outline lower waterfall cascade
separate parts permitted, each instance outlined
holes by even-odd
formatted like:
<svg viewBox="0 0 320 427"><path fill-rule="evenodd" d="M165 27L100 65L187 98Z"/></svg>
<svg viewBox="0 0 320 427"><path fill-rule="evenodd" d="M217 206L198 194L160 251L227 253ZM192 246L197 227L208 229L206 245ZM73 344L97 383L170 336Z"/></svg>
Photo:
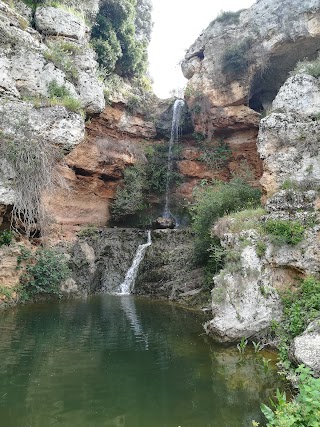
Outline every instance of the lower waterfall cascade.
<svg viewBox="0 0 320 427"><path fill-rule="evenodd" d="M134 288L135 282L140 264L143 259L147 249L152 243L151 235L151 231L149 229L147 237L147 243L139 245L131 266L127 272L123 283L121 283L119 292L117 293L120 295L126 295L131 294Z"/></svg>

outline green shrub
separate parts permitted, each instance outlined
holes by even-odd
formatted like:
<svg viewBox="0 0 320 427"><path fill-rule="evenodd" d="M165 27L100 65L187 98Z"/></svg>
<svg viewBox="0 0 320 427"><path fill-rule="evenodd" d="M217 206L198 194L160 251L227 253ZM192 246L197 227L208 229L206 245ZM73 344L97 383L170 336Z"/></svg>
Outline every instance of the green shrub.
<svg viewBox="0 0 320 427"><path fill-rule="evenodd" d="M294 75L295 75L299 73L306 73L312 76L317 78L320 77L320 54L315 60L311 61L306 61L308 60L298 62L294 70L289 74Z"/></svg>
<svg viewBox="0 0 320 427"><path fill-rule="evenodd" d="M135 76L141 75L146 71L147 63L147 46L150 36L149 32L150 28L151 18L150 10L151 6L149 0L119 0L116 2L112 0L107 0L101 3L99 12L96 19L96 24L92 31L92 44L97 53L99 65L110 73L115 72L121 76L131 78ZM139 18L143 15L143 19Z"/></svg>
<svg viewBox="0 0 320 427"><path fill-rule="evenodd" d="M4 245L5 245L9 246L11 244L13 237L13 233L9 230L5 230L0 232L0 247Z"/></svg>
<svg viewBox="0 0 320 427"><path fill-rule="evenodd" d="M282 295L282 299L284 308L284 315L285 321L283 326L285 331L289 336L292 339L303 332L306 328L309 322L320 315L320 281L310 277L303 281L295 292L288 291Z"/></svg>
<svg viewBox="0 0 320 427"><path fill-rule="evenodd" d="M207 261L208 257L208 250L212 242L210 235L211 229L214 223L218 218L230 213L246 208L258 206L260 202L260 198L261 194L260 190L251 187L240 179L233 179L228 183L216 182L212 185L208 185L198 188L195 193L195 203L191 209L192 222L192 226L195 233L195 250L197 261Z"/></svg>
<svg viewBox="0 0 320 427"><path fill-rule="evenodd" d="M48 50L44 51L44 58L48 61L52 62L56 67L62 70L70 81L76 82L78 78L78 69L74 64L73 55L79 52L78 47L74 45L73 49L70 42L61 42L59 43L48 43Z"/></svg>
<svg viewBox="0 0 320 427"><path fill-rule="evenodd" d="M146 167L146 172L147 188L149 192L158 194L162 194L166 191L166 187L167 177L168 177L170 183L174 185L178 184L182 181L182 177L177 171L173 170L169 171L169 177L168 174L168 144L158 144L154 146L148 146L148 149L146 151L146 156L148 161ZM178 145L174 145L172 149L172 153L173 159L179 158L180 154L181 147Z"/></svg>
<svg viewBox="0 0 320 427"><path fill-rule="evenodd" d="M241 12L245 10L246 9L242 9L238 11L224 11L220 13L217 17L212 23L217 22L223 23L227 25L236 24L238 25Z"/></svg>
<svg viewBox="0 0 320 427"><path fill-rule="evenodd" d="M115 220L119 220L129 215L132 215L140 211L145 207L144 200L144 192L146 188L146 174L144 165L135 165L124 170L124 181L122 186L117 189L116 196L111 209L112 216Z"/></svg>
<svg viewBox="0 0 320 427"><path fill-rule="evenodd" d="M204 150L200 156L199 160L206 163L210 168L218 170L226 166L231 156L232 152L228 144L226 144L223 140L219 140L217 144L211 145L205 145L203 149Z"/></svg>
<svg viewBox="0 0 320 427"><path fill-rule="evenodd" d="M267 220L264 226L266 232L272 236L274 243L279 244L286 244L295 245L299 243L303 240L304 236L305 228L303 225L296 221L284 220L275 220L269 219L271 220Z"/></svg>
<svg viewBox="0 0 320 427"><path fill-rule="evenodd" d="M80 101L73 97L71 95L68 89L64 85L60 85L54 80L49 83L48 88L48 92L50 97L49 104L50 106L58 105L62 105L67 109L74 112L79 112L81 109L81 105Z"/></svg>
<svg viewBox="0 0 320 427"><path fill-rule="evenodd" d="M319 427L320 413L320 379L313 378L310 369L300 365L295 371L299 381L298 387L299 391L298 395L291 401L287 401L286 393L281 393L278 389L276 397L278 402L273 403L273 409L263 404L261 408L267 420L267 427ZM257 423L253 423L253 425L260 425Z"/></svg>
<svg viewBox="0 0 320 427"><path fill-rule="evenodd" d="M38 249L36 253L34 254L27 250L22 250L21 255L18 260L18 264L25 263L25 270L20 279L24 291L28 296L30 298L34 296L42 294L49 295L60 295L60 283L67 278L70 272L65 257L57 252L53 249L47 249Z"/></svg>
<svg viewBox="0 0 320 427"><path fill-rule="evenodd" d="M222 57L222 69L224 73L228 74L233 77L235 77L243 74L247 71L249 64L250 59L249 54L250 47L252 42L250 38L247 38L241 42L237 44L233 45L226 49Z"/></svg>

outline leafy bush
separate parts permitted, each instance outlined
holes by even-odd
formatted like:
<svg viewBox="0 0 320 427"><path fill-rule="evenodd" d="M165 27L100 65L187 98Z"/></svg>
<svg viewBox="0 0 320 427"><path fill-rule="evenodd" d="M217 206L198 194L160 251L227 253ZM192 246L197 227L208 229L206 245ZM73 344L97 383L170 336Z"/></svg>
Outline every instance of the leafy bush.
<svg viewBox="0 0 320 427"><path fill-rule="evenodd" d="M198 261L207 261L208 257L208 250L212 241L210 234L211 228L216 220L226 214L250 207L259 206L261 193L260 190L251 187L240 179L232 179L229 183L217 182L213 184L198 188L195 193L195 203L191 209L192 220L192 224L195 235L195 247L196 257Z"/></svg>
<svg viewBox="0 0 320 427"><path fill-rule="evenodd" d="M251 43L251 38L246 38L245 40L226 49L222 57L222 69L224 73L228 74L233 77L243 74L247 71L249 64L249 51Z"/></svg>
<svg viewBox="0 0 320 427"><path fill-rule="evenodd" d="M124 170L124 181L123 186L119 187L117 190L115 199L112 205L111 212L114 219L118 220L129 215L132 215L140 211L144 208L144 193L146 186L146 174L144 165L135 165Z"/></svg>
<svg viewBox="0 0 320 427"><path fill-rule="evenodd" d="M283 394L278 390L276 395L277 399L277 403L273 403L273 409L263 404L261 408L268 422L266 427L319 427L320 413L320 379L313 378L310 369L303 366L300 366L295 370L299 380L298 388L300 393L291 401L287 401L285 391ZM252 425L259 425L257 422Z"/></svg>
<svg viewBox="0 0 320 427"><path fill-rule="evenodd" d="M0 247L4 245L5 245L9 246L11 243L13 237L13 233L9 230L5 230L1 232L0 233Z"/></svg>
<svg viewBox="0 0 320 427"><path fill-rule="evenodd" d="M60 295L60 283L67 278L70 272L65 257L57 252L53 249L47 249L38 249L35 255L26 249L22 250L20 258L18 260L19 265L24 264L24 268L25 270L20 279L23 289L29 298L39 294L54 295Z"/></svg>
<svg viewBox="0 0 320 427"><path fill-rule="evenodd" d="M302 241L304 236L305 228L303 225L296 221L282 220L270 220L272 219L266 221L264 227L267 233L274 237L274 242L278 244L282 244L287 243L285 244L295 245Z"/></svg>

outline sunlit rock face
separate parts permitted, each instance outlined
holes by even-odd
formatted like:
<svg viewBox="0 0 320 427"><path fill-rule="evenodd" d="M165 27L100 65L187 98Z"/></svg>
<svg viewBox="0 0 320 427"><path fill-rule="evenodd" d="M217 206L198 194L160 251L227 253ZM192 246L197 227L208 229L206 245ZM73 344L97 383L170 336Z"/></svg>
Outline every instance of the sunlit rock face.
<svg viewBox="0 0 320 427"><path fill-rule="evenodd" d="M306 2L286 0L280 3L273 0L260 0L249 9L231 16L227 14L211 23L188 50L182 65L182 71L189 80L186 92L186 98L192 117L196 132L204 135L210 139L232 134L238 136L249 130L257 133L260 120L260 113L268 109L279 90L298 61L307 57L311 59L317 55L320 38L320 6L318 0ZM245 158L258 176L260 170L256 168L259 157L253 145L249 158ZM305 90L305 94L312 92L311 88ZM312 100L318 95L311 95ZM302 95L298 90L297 96ZM309 79L309 85L313 85Z"/></svg>
<svg viewBox="0 0 320 427"><path fill-rule="evenodd" d="M320 106L320 100L319 79L305 74L299 74L289 78L280 90L272 105L271 113L261 121L258 140L258 150L264 164L264 170L261 181L266 197L270 196L284 184L294 184L306 189L316 189L320 184L320 169L319 140L320 122L318 117Z"/></svg>
<svg viewBox="0 0 320 427"><path fill-rule="evenodd" d="M318 318L309 324L307 328L304 333L294 339L290 349L290 354L291 358L295 363L299 364L303 364L312 369L314 373L318 377L320 377L320 319Z"/></svg>

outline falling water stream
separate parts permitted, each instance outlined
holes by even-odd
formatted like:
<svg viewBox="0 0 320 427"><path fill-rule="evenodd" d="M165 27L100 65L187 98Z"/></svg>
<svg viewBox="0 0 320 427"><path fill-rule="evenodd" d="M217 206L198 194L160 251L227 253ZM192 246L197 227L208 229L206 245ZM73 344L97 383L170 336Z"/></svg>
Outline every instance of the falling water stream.
<svg viewBox="0 0 320 427"><path fill-rule="evenodd" d="M151 235L151 231L148 231L148 236L147 243L140 245L139 246L136 253L131 266L127 272L124 281L120 286L120 290L117 294L126 295L131 294L134 288L135 281L140 264L144 257L146 251L148 247L152 244Z"/></svg>
<svg viewBox="0 0 320 427"><path fill-rule="evenodd" d="M169 205L170 201L169 197L170 183L170 178L172 170L172 165L173 161L172 150L174 143L179 140L180 132L180 122L182 110L184 105L184 101L180 99L177 99L174 104L173 110L173 114L171 131L171 135L169 143L168 156L167 174L166 181L165 206L163 216L165 218L170 218L170 209Z"/></svg>

